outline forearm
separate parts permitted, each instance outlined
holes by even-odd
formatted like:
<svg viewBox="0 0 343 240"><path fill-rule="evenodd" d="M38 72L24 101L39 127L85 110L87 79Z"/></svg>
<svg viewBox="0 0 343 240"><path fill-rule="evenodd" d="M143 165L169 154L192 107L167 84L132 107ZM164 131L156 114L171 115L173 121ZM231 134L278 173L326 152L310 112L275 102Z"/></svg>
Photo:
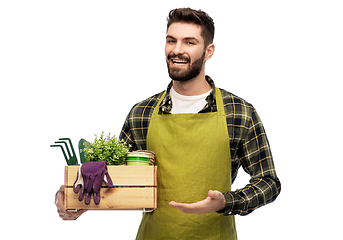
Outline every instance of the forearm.
<svg viewBox="0 0 343 240"><path fill-rule="evenodd" d="M280 183L277 177L275 178L264 177L253 181L241 189L234 191L223 193L225 197L226 201L226 205L224 209L217 212L223 214L224 216L231 215L246 215L258 208L269 203L273 202L279 194L281 189Z"/></svg>

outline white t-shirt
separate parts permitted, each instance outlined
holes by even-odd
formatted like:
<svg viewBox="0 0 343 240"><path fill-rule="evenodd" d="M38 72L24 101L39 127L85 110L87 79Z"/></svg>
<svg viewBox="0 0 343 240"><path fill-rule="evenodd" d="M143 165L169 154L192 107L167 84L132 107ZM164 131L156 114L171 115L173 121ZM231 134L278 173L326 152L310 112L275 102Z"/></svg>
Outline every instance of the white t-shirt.
<svg viewBox="0 0 343 240"><path fill-rule="evenodd" d="M211 90L201 95L191 96L185 96L180 94L175 91L173 87L172 87L170 91L171 98L172 102L172 107L171 112L172 114L187 113L197 113L203 109L207 103L206 98L209 94L210 94Z"/></svg>

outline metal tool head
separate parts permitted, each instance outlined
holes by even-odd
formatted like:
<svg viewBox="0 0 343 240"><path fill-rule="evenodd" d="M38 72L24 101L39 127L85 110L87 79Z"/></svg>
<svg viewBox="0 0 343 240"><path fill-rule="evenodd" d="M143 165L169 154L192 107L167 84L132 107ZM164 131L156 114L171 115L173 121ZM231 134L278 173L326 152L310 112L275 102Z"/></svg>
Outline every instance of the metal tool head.
<svg viewBox="0 0 343 240"><path fill-rule="evenodd" d="M71 141L70 138L59 138L60 141L56 141L54 145L50 145L50 147L60 147L62 150L64 156L67 163L67 165L77 165L79 164L77 158ZM72 155L69 149L69 147L69 145L71 149L72 153ZM68 155L66 153L64 149L64 147L67 151ZM66 141L70 142L68 147L68 143ZM64 145L61 145L62 144Z"/></svg>

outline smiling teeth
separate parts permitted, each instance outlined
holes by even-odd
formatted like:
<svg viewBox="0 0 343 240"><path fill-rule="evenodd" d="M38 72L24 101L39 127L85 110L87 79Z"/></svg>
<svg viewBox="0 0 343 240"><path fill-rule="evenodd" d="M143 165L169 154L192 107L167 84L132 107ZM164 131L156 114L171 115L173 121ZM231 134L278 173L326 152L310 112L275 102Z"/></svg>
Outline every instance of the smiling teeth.
<svg viewBox="0 0 343 240"><path fill-rule="evenodd" d="M186 64L187 62L188 61L177 60L173 60L173 63L178 64Z"/></svg>

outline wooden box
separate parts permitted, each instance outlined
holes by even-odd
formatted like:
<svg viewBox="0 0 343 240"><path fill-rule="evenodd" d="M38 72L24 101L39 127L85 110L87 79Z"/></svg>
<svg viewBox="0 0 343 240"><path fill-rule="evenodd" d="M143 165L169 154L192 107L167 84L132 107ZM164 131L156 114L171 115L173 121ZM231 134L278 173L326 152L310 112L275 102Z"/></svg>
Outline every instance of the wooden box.
<svg viewBox="0 0 343 240"><path fill-rule="evenodd" d="M157 166L108 166L108 171L113 183L114 188L108 188L104 183L100 191L101 199L99 205L96 205L92 196L91 203L87 205L82 201L78 201L79 193L75 194L73 191L73 185L76 179L79 166L65 166L65 207L68 211L72 211L78 209L105 210L138 210L151 211L157 208Z"/></svg>

